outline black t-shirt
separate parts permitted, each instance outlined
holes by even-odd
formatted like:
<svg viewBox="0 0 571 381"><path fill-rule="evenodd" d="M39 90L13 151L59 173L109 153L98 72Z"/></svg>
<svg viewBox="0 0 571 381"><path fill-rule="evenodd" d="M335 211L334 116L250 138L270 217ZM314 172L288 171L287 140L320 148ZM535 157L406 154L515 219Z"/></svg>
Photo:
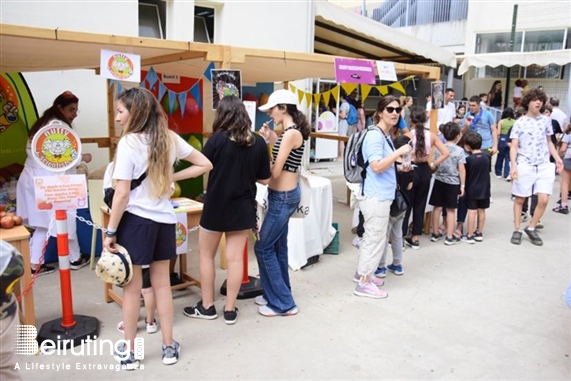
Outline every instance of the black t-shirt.
<svg viewBox="0 0 571 381"><path fill-rule="evenodd" d="M258 179L264 180L270 178L270 169L268 148L263 138L255 133L255 142L251 147L239 146L232 142L226 132L216 132L208 140L201 152L213 163L213 169L209 174L207 191L200 224L205 229L222 232L249 229L256 226L256 183Z"/></svg>
<svg viewBox="0 0 571 381"><path fill-rule="evenodd" d="M489 198L491 196L490 187L490 174L489 170L490 166L490 157L483 153L471 153L466 159L466 182L465 186L466 198L468 200L481 200Z"/></svg>

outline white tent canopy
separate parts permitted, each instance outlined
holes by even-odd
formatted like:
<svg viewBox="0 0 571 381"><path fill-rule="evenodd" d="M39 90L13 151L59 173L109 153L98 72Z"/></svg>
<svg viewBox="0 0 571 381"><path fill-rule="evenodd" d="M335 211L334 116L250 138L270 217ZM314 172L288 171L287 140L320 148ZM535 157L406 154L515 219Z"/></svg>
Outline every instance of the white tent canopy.
<svg viewBox="0 0 571 381"><path fill-rule="evenodd" d="M420 39L408 34L352 12L328 2L318 1L315 5L315 52L340 56L375 59L405 63L422 63L433 62L454 68L458 65L454 53L431 43Z"/></svg>
<svg viewBox="0 0 571 381"><path fill-rule="evenodd" d="M517 65L525 67L532 65L536 65L545 66L549 64L565 65L571 62L571 50L565 50L546 51L528 52L507 52L469 55L458 58L463 60L458 70L459 75L466 73L470 67L483 67L487 66L494 67L502 66L511 67Z"/></svg>

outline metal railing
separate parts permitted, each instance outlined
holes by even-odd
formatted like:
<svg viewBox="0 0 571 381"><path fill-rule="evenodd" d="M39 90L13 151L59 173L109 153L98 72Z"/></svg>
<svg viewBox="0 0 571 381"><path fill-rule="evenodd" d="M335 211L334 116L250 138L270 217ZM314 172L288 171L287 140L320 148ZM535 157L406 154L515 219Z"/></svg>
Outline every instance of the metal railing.
<svg viewBox="0 0 571 381"><path fill-rule="evenodd" d="M495 122L497 123L499 122L501 118L502 110L492 107L486 106L482 107L482 108L490 112L494 118ZM457 110L460 105L464 105L466 108L466 112L468 112L469 111L468 106L468 101L461 101L456 100L452 101Z"/></svg>
<svg viewBox="0 0 571 381"><path fill-rule="evenodd" d="M468 0L387 0L381 4L371 9L364 0L362 6L350 8L356 13L362 14L379 22L391 27L405 27L455 21L466 20L468 12ZM378 1L376 1L368 0L374 3Z"/></svg>

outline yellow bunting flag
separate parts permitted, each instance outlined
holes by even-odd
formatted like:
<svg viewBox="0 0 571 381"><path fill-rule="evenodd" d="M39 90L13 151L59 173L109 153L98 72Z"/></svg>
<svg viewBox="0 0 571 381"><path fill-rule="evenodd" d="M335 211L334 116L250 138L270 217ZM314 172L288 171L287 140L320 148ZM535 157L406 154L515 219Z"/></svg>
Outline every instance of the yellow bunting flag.
<svg viewBox="0 0 571 381"><path fill-rule="evenodd" d="M388 87L386 86L376 86L377 89L383 97L385 95L388 93Z"/></svg>
<svg viewBox="0 0 571 381"><path fill-rule="evenodd" d="M305 99L307 103L308 108L309 107L311 106L312 94L308 93L305 93Z"/></svg>
<svg viewBox="0 0 571 381"><path fill-rule="evenodd" d="M372 90L372 86L364 84L363 83L360 87L361 95L361 101L364 102L368 96L371 90Z"/></svg>
<svg viewBox="0 0 571 381"><path fill-rule="evenodd" d="M321 98L321 94L319 93L317 93L313 95L314 106L315 104L317 108L318 107L319 107L320 102Z"/></svg>
<svg viewBox="0 0 571 381"><path fill-rule="evenodd" d="M322 94L326 108L327 107L329 106L330 97L331 95L331 91L327 91L323 93Z"/></svg>
<svg viewBox="0 0 571 381"><path fill-rule="evenodd" d="M289 84L289 90L295 94L297 89L295 89L297 88L290 83Z"/></svg>
<svg viewBox="0 0 571 381"><path fill-rule="evenodd" d="M353 90L355 90L357 86L357 84L349 83L343 83L342 82L341 87L345 92L348 96Z"/></svg>
<svg viewBox="0 0 571 381"><path fill-rule="evenodd" d="M335 100L337 102L339 98L340 86L338 85L331 89L331 94Z"/></svg>
<svg viewBox="0 0 571 381"><path fill-rule="evenodd" d="M389 85L389 86L405 95L406 95L406 92L404 88L400 82L396 82L394 83Z"/></svg>
<svg viewBox="0 0 571 381"><path fill-rule="evenodd" d="M304 94L305 94L302 90L298 89L297 88L298 101L300 106L301 106L304 98Z"/></svg>

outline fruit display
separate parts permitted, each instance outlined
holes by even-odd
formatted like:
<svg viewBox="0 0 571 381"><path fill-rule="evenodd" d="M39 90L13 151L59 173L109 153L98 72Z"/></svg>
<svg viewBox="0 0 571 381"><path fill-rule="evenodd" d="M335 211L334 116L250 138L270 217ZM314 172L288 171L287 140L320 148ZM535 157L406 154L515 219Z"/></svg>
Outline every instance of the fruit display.
<svg viewBox="0 0 571 381"><path fill-rule="evenodd" d="M19 226L23 224L23 221L22 217L10 212L7 212L4 211L0 212L0 224L1 228L6 229L10 229L14 227L15 226Z"/></svg>

